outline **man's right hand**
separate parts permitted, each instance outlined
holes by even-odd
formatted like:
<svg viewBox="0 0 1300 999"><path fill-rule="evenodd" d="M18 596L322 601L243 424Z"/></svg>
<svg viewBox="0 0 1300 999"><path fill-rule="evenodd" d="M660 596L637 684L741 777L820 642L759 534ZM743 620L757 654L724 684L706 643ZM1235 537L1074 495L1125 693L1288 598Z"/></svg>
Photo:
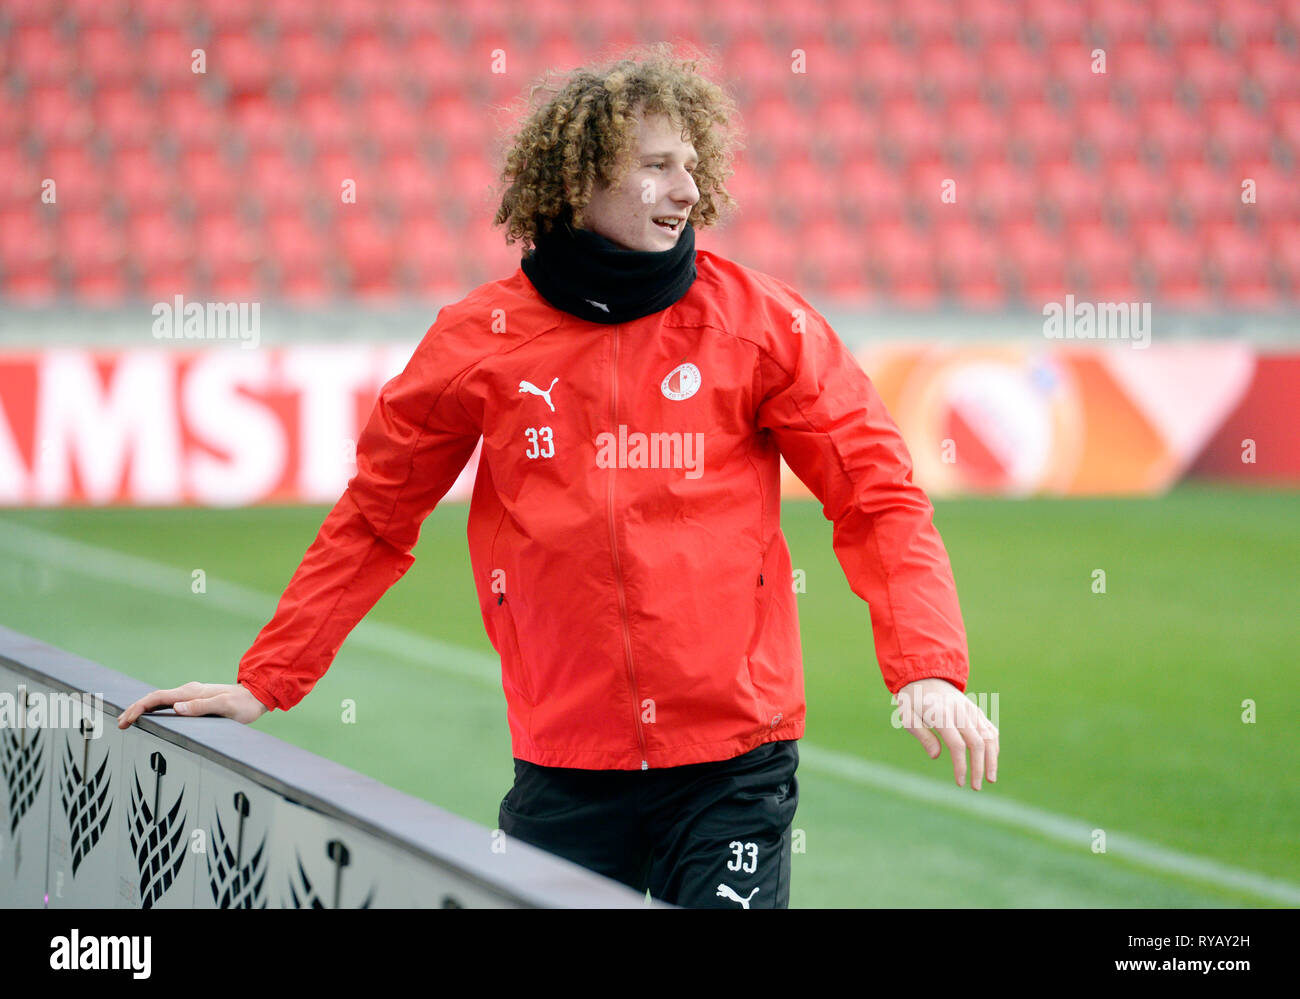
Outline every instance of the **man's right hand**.
<svg viewBox="0 0 1300 999"><path fill-rule="evenodd" d="M167 690L157 690L136 701L123 711L118 720L119 729L126 729L143 713L162 707L171 707L182 716L214 715L231 718L245 724L251 723L269 710L248 689L239 684L216 684L193 681L180 687Z"/></svg>

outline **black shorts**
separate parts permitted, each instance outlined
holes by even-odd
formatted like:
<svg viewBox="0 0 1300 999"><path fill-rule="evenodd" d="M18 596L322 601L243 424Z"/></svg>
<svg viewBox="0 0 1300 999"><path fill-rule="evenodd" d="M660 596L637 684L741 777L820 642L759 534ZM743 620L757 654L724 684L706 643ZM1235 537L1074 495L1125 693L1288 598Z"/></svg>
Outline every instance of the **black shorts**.
<svg viewBox="0 0 1300 999"><path fill-rule="evenodd" d="M505 833L671 903L690 908L788 908L792 825L798 799L796 740L770 742L731 760L641 771L599 770L546 767L515 759L515 783L500 805L499 826Z"/></svg>

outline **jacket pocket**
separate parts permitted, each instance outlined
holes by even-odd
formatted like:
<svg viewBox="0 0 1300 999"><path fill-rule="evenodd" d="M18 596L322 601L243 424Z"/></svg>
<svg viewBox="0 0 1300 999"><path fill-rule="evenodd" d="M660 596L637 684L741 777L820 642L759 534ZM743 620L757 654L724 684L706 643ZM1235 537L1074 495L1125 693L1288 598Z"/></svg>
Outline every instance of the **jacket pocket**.
<svg viewBox="0 0 1300 999"><path fill-rule="evenodd" d="M496 609L498 634L502 643L501 653L503 662L503 680L511 685L532 706L535 702L535 692L533 686L533 679L521 653L516 627L507 596L503 593L498 595Z"/></svg>
<svg viewBox="0 0 1300 999"><path fill-rule="evenodd" d="M755 584L755 596L754 625L746 651L746 658L752 656L760 641L772 601L772 594L778 581L773 577L774 557L777 546L769 543L764 550Z"/></svg>

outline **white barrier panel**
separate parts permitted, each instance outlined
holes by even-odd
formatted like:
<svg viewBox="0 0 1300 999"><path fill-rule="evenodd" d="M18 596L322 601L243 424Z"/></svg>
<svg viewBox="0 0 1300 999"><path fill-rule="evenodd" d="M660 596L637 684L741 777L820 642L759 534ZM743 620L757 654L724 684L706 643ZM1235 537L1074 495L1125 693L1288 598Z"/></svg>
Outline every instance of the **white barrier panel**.
<svg viewBox="0 0 1300 999"><path fill-rule="evenodd" d="M115 726L120 711L152 688L142 682L0 627L0 908L288 908L645 907L644 897L622 885L518 841L499 852L494 832L228 718L180 718L169 712L146 715L124 733Z"/></svg>

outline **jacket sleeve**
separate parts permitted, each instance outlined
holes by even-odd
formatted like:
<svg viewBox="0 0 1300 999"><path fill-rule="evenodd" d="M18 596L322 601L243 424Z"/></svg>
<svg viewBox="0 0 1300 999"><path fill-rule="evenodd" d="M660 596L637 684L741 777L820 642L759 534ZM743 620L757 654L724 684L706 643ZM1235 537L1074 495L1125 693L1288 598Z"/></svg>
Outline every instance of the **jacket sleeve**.
<svg viewBox="0 0 1300 999"><path fill-rule="evenodd" d="M866 374L823 317L787 286L765 311L765 348L760 359L758 426L771 432L785 461L823 505L824 515L833 522L833 548L853 591L869 604L878 663L891 694L915 679L938 676L965 691L969 669L966 637L949 558L933 521L933 508L924 492L912 482L912 461L900 433Z"/></svg>
<svg viewBox="0 0 1300 999"><path fill-rule="evenodd" d="M285 590L272 618L240 661L237 680L269 708L289 709L307 695L327 669L345 638L381 595L410 568L421 523L458 477L474 451L480 432L457 399L455 388L468 365L447 347L436 322L414 353L405 370L384 386L357 443L357 472L325 520Z"/></svg>

